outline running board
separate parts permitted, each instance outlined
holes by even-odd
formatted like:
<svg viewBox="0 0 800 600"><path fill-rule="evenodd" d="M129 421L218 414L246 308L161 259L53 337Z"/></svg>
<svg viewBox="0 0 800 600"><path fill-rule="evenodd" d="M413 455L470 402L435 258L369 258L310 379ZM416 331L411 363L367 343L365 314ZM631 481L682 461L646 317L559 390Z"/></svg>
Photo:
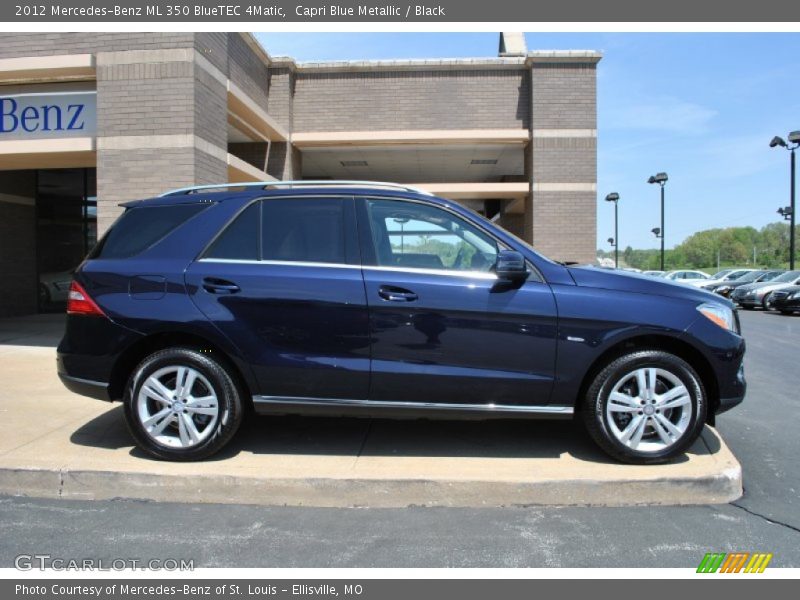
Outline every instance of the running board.
<svg viewBox="0 0 800 600"><path fill-rule="evenodd" d="M541 406L519 405L437 403L433 402L383 401L351 399L339 399L296 397L285 397L256 395L252 397L255 411L259 413L351 414L365 414L371 416L390 416L394 414L411 416L439 414L453 416L457 413L482 418L505 418L518 417L541 418L569 418L574 414L574 408L570 406Z"/></svg>

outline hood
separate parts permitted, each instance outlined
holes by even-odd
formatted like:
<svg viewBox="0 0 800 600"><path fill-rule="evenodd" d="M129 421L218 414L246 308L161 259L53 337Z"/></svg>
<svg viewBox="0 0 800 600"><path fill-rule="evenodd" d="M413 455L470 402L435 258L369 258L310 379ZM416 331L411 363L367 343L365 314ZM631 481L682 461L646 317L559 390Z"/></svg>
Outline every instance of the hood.
<svg viewBox="0 0 800 600"><path fill-rule="evenodd" d="M711 292L692 286L630 272L604 269L592 266L570 267L568 269L573 279L578 286L671 297L676 298L681 298L699 303L711 301L732 306L728 300Z"/></svg>
<svg viewBox="0 0 800 600"><path fill-rule="evenodd" d="M788 282L777 282L771 281L769 282L765 282L753 283L746 285L740 286L739 290L742 291L747 292L756 290L761 291L769 290L791 286L792 284Z"/></svg>

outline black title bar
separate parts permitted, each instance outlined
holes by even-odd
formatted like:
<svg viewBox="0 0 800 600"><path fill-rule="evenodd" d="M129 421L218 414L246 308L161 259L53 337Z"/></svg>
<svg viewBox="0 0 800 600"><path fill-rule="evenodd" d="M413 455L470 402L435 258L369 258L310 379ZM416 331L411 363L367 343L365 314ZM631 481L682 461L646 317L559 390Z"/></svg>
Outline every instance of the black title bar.
<svg viewBox="0 0 800 600"><path fill-rule="evenodd" d="M529 0L450 0L407 2L341 0L337 2L314 0L246 0L227 3L222 0L38 0L29 1L11 0L0 3L0 20L7 22L206 22L491 22L501 21L552 22L800 22L800 3L795 0L725 0L672 0L668 2L640 0L561 0L557 1Z"/></svg>

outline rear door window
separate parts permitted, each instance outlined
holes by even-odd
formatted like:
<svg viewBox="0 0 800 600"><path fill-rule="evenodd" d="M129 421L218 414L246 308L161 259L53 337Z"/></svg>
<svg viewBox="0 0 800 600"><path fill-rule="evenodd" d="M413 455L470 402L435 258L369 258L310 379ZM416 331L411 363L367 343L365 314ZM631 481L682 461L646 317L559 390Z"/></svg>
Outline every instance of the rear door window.
<svg viewBox="0 0 800 600"><path fill-rule="evenodd" d="M199 204L181 204L157 206L141 206L128 209L113 226L96 248L92 254L91 258L116 259L127 258L137 255L163 239L170 232L211 205Z"/></svg>
<svg viewBox="0 0 800 600"><path fill-rule="evenodd" d="M237 260L258 260L259 256L258 243L259 245L260 202L255 202L239 214L234 220L219 236L212 244L204 256L207 258Z"/></svg>
<svg viewBox="0 0 800 600"><path fill-rule="evenodd" d="M263 200L261 220L262 224L261 251L262 260L293 262L346 263L345 205L340 198L289 198Z"/></svg>

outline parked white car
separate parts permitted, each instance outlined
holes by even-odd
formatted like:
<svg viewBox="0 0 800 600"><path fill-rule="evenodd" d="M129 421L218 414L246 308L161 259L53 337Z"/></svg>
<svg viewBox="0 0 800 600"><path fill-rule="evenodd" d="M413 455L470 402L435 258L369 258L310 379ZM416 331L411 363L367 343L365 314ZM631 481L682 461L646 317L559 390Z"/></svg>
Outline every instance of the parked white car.
<svg viewBox="0 0 800 600"><path fill-rule="evenodd" d="M685 282L693 286L701 288L707 286L721 284L726 282L735 280L750 272L754 271L757 269L745 268L743 269L728 269L722 270L711 276L704 274L706 279L695 279Z"/></svg>
<svg viewBox="0 0 800 600"><path fill-rule="evenodd" d="M708 282L710 276L702 271L692 270L672 270L663 275L663 278L672 281L694 285L698 287Z"/></svg>

